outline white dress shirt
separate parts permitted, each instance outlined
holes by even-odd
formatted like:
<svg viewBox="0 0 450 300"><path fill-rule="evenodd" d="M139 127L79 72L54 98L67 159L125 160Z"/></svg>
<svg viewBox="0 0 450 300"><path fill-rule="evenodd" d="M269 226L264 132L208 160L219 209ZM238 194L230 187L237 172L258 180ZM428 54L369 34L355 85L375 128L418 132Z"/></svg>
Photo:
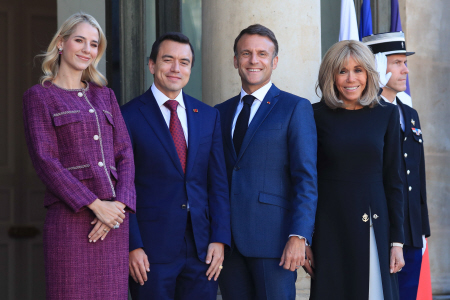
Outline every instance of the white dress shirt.
<svg viewBox="0 0 450 300"><path fill-rule="evenodd" d="M387 102L389 102L397 106L398 106L398 108L400 116L400 122L401 128L404 133L405 130L405 125L403 113L401 109L398 105L397 102L397 98L395 98L393 102L391 102L385 98L385 97L381 95L382 98Z"/></svg>
<svg viewBox="0 0 450 300"><path fill-rule="evenodd" d="M186 140L186 144L188 147L188 133L187 120L186 109L181 91L175 99L171 99L164 94L152 83L151 90L155 98L163 116L166 123L169 128L170 124L170 119L171 111L163 104L168 100L176 100L179 104L177 108L177 112L184 134Z"/></svg>
<svg viewBox="0 0 450 300"><path fill-rule="evenodd" d="M252 105L251 108L249 119L249 123L247 124L250 124L252 120L260 106L267 93L271 87L273 82L269 81L269 83L268 83L256 91L251 94L255 97L255 100ZM240 100L236 110L232 125L232 130L231 134L233 138L236 123L239 115L244 105L242 99L244 96L248 95L241 87Z"/></svg>

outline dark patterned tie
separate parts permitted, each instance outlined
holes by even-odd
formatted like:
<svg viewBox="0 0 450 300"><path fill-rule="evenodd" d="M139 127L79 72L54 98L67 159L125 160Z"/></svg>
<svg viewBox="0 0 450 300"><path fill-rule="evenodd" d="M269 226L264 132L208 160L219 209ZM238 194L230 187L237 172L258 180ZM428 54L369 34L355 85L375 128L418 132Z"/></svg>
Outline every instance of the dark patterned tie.
<svg viewBox="0 0 450 300"><path fill-rule="evenodd" d="M242 100L244 104L236 122L235 127L233 138L234 147L237 155L239 155L243 140L245 136L248 126L251 108L253 102L255 97L251 95L245 95Z"/></svg>
<svg viewBox="0 0 450 300"><path fill-rule="evenodd" d="M169 129L173 139L178 156L184 173L185 173L186 164L187 158L187 146L182 126L177 114L177 110L178 102L175 100L167 100L164 104L171 112L170 118Z"/></svg>

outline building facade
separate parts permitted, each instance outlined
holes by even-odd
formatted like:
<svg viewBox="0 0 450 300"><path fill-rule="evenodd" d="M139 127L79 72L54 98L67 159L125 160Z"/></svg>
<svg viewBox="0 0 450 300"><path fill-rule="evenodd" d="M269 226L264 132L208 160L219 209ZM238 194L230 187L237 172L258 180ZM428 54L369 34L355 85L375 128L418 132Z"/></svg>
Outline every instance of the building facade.
<svg viewBox="0 0 450 300"><path fill-rule="evenodd" d="M107 77L121 104L125 103L149 88L153 79L146 66L151 46L156 37L167 31L182 31L191 38L196 54L196 62L190 82L184 91L213 106L239 93L241 80L233 66L233 42L240 30L251 24L260 23L272 29L279 40L279 64L273 75L273 82L282 89L316 102L315 86L321 58L331 45L338 41L340 8L339 0L141 0L18 0L12 1L0 0L0 31L5 40L0 45L0 83L2 90L0 105L0 204L3 209L0 213L0 270L6 270L0 273L0 299L45 299L45 286L41 232L45 213L42 202L44 188L36 176L29 160L23 136L20 99L24 91L37 82L40 72L39 61L33 61L34 56L44 50L58 26L70 15L81 10L91 14L100 22L108 37L108 47L106 58L100 65L100 69ZM450 124L450 102L445 100L450 84L450 2L445 0L399 0L403 29L406 34L407 48L417 54L408 58L413 106L420 114L425 144L428 200L432 234L429 245L433 294L440 299L450 299L450 218L446 215L450 210L450 189L447 183L450 179L450 136L446 131ZM390 0L372 0L374 33L390 31ZM300 269L297 283L298 299L309 299L309 277ZM355 4L358 17L362 0L356 0Z"/></svg>

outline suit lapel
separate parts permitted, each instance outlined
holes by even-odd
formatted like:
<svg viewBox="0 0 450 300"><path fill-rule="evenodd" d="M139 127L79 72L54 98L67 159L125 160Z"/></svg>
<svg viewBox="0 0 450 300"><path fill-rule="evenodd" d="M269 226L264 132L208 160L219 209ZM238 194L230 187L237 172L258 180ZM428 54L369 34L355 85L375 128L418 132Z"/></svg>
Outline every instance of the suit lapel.
<svg viewBox="0 0 450 300"><path fill-rule="evenodd" d="M146 93L141 97L141 101L146 104L142 106L139 109L161 143L168 153L178 171L180 172L180 175L184 177L184 174L181 165L173 140L166 122L165 121L160 109L150 89L148 89Z"/></svg>
<svg viewBox="0 0 450 300"><path fill-rule="evenodd" d="M280 91L275 85L272 85L262 102L258 110L252 120L245 135L241 148L241 150L237 159L239 161L251 141L254 135L262 123L266 118L277 102Z"/></svg>
<svg viewBox="0 0 450 300"><path fill-rule="evenodd" d="M225 123L225 128L223 128L225 136L225 142L232 156L235 161L237 160L237 155L235 151L234 144L232 138L232 126L237 107L239 103L240 97L240 95L238 95L233 98L230 106L225 117L226 122Z"/></svg>
<svg viewBox="0 0 450 300"><path fill-rule="evenodd" d="M411 127L415 127L416 126L410 126L413 125L409 122L411 122L411 115L409 111L405 106L406 105L402 103L398 97L395 99L397 100L397 104L400 108L402 110L404 122L405 122L405 131L404 133L405 137L406 137L412 134L412 132Z"/></svg>
<svg viewBox="0 0 450 300"><path fill-rule="evenodd" d="M186 174L189 174L193 167L197 152L199 144L199 136L201 128L201 117L203 112L196 107L193 106L194 104L190 96L183 93L183 98L186 109L187 120L188 128L188 140L189 138L188 147L187 159L186 170ZM196 112L193 110L196 109Z"/></svg>

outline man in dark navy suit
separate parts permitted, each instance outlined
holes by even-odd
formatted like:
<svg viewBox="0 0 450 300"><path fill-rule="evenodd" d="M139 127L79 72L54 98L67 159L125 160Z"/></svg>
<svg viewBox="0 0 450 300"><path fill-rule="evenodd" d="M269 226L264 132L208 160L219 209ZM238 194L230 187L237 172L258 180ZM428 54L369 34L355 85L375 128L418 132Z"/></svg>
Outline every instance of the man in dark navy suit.
<svg viewBox="0 0 450 300"><path fill-rule="evenodd" d="M409 71L406 65L407 57L415 53L406 51L404 32L391 32L389 33L377 34L363 38L363 42L371 48L376 57L377 66L383 91L381 95L384 100L397 105L399 109L401 126L402 166L400 173L404 184L404 225L405 243L403 247L405 263L405 267L398 273L400 298L402 300L416 299L422 259L422 248L426 242L425 237L430 236L430 230L427 203L424 152L422 131L417 111L400 100L399 94L406 90L406 82Z"/></svg>
<svg viewBox="0 0 450 300"><path fill-rule="evenodd" d="M153 45L149 63L149 68L154 77L154 83L149 90L122 107L123 116L128 128L133 147L136 171L135 181L137 194L135 215L130 216L130 289L133 300L142 299L162 300L177 299L216 299L218 285L217 280L221 270L225 245L231 246L229 199L219 115L217 110L183 93L182 88L188 83L195 56L188 38L180 33L168 33L161 36Z"/></svg>
<svg viewBox="0 0 450 300"><path fill-rule="evenodd" d="M317 137L312 107L309 101L278 89L271 81L271 75L278 62L278 43L272 31L264 26L256 24L241 31L234 43L234 65L241 79L242 89L238 95L216 106L221 114L225 158L230 189L231 219L233 241L231 254L226 256L222 273L219 279L223 300L284 299L295 299L296 270L304 265L311 271L309 262L305 264L305 248L307 243L311 241L317 203L317 173L316 169L317 149Z"/></svg>

